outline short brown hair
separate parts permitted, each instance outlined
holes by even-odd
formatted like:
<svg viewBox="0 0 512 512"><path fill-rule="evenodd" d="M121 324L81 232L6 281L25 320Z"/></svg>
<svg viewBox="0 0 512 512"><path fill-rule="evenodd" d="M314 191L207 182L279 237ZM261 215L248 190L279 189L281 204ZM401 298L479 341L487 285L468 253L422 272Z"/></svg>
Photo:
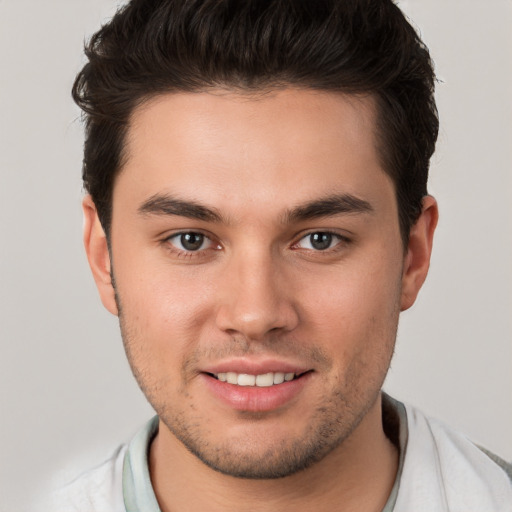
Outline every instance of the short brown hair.
<svg viewBox="0 0 512 512"><path fill-rule="evenodd" d="M396 192L402 238L407 241L410 229L420 214L422 198L426 195L429 161L435 147L439 126L434 96L435 78L429 52L397 6L390 0L132 0L92 37L84 50L89 60L77 77L73 89L73 98L85 113L86 129L83 170L84 186L95 202L100 220L108 237L110 228L114 179L121 167L126 133L133 110L144 101L158 94L180 91L202 91L218 86L252 91L292 86L353 94L369 94L375 97L378 110L378 148L384 169L393 180Z"/></svg>

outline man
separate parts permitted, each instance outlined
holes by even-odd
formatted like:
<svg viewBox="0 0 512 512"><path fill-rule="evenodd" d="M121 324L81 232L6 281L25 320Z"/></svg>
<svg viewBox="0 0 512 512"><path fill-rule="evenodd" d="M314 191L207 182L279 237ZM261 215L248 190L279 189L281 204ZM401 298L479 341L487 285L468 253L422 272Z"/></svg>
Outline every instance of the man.
<svg viewBox="0 0 512 512"><path fill-rule="evenodd" d="M429 163L439 129L433 95L434 77L428 51L395 5L387 1L235 1L133 0L93 37L86 51L89 61L75 82L74 98L86 113L84 239L89 262L104 306L119 317L124 344L134 375L158 416L107 462L73 482L60 495L62 510L218 510L499 511L512 510L511 466L448 429L380 392L393 353L399 314L413 304L427 274L438 210L426 187Z"/></svg>

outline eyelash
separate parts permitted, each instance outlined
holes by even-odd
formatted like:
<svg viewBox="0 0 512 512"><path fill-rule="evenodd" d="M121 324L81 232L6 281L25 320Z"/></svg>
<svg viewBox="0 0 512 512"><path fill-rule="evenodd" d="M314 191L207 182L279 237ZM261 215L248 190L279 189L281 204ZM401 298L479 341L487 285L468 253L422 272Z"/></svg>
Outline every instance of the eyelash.
<svg viewBox="0 0 512 512"><path fill-rule="evenodd" d="M179 258L199 258L208 256L210 250L220 250L220 244L216 243L211 237L199 231L184 231L175 233L165 238L162 242L169 251ZM185 248L181 249L172 243L172 241L187 235L193 235L202 237L201 247L205 242L209 242L209 247L202 249L200 247L196 250L191 250Z"/></svg>
<svg viewBox="0 0 512 512"><path fill-rule="evenodd" d="M199 231L183 231L172 234L161 241L165 244L166 248L179 258L191 258L206 257L212 250L216 251L222 249L221 245L209 236ZM324 231L316 230L318 231L312 231L302 235L297 242L293 243L291 247L292 250L304 250L315 254L331 254L339 251L351 243L351 239L345 236L335 232L326 230ZM304 249L298 246L301 242L306 240L314 235L320 235L329 237L329 246L332 242L337 241L334 246L322 249L308 248ZM197 236L202 237L201 244L197 250L188 249L184 248L182 249L176 246L172 241L188 235ZM208 241L208 247L202 249L201 246Z"/></svg>
<svg viewBox="0 0 512 512"><path fill-rule="evenodd" d="M318 235L327 236L331 238L330 242L338 241L331 247L327 247L324 249L310 249L308 248L304 250L310 251L315 254L331 254L337 252L341 250L349 244L350 244L352 240L346 236L333 231L325 230L317 230L315 231L311 231L301 236L299 240L292 245L292 249L301 250L299 245L302 241L306 240L314 235Z"/></svg>

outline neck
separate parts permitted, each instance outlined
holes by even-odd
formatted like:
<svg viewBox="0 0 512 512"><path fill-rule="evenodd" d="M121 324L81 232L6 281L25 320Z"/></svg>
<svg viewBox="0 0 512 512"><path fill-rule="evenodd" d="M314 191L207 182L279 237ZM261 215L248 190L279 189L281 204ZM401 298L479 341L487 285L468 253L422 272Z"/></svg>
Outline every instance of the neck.
<svg viewBox="0 0 512 512"><path fill-rule="evenodd" d="M379 512L385 505L394 483L398 466L398 451L385 435L382 424L381 401L380 397L350 436L339 446L319 462L307 469L287 477L270 480L253 480L231 477L212 470L193 455L160 423L159 433L151 445L149 461L153 487L162 512L191 512L207 510L213 512L248 511L255 512L272 510L280 512L298 512L316 510Z"/></svg>

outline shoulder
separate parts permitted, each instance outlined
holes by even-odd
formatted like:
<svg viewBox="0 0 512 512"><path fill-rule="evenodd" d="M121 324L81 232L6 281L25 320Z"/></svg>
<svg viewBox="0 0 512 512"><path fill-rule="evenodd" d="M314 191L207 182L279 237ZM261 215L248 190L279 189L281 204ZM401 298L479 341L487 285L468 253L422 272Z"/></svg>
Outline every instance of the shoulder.
<svg viewBox="0 0 512 512"><path fill-rule="evenodd" d="M429 418L414 407L405 406L407 418L408 436L399 496L406 502L414 495L418 500L426 502L430 508L435 503L435 510L465 511L470 510L484 510L488 512L510 512L512 508L512 485L511 480L512 466L496 456L478 447L465 436L436 419Z"/></svg>
<svg viewBox="0 0 512 512"><path fill-rule="evenodd" d="M123 463L127 445L121 445L111 457L96 467L83 473L71 482L54 493L51 497L51 506L53 512L125 512L122 487Z"/></svg>
<svg viewBox="0 0 512 512"><path fill-rule="evenodd" d="M414 407L406 406L411 447L407 449L414 450L421 449L420 443L424 443L434 450L434 454L439 457L439 461L445 464L450 464L461 471L468 471L472 469L474 476L480 476L484 481L486 476L495 477L506 482L510 485L512 481L512 464L504 460L486 449L475 444L462 433L448 426L438 419L430 418ZM476 467L482 469L474 471Z"/></svg>
<svg viewBox="0 0 512 512"><path fill-rule="evenodd" d="M500 466L507 475L512 484L512 462L508 462L492 452L481 446L478 446L480 450L484 453L499 466Z"/></svg>

